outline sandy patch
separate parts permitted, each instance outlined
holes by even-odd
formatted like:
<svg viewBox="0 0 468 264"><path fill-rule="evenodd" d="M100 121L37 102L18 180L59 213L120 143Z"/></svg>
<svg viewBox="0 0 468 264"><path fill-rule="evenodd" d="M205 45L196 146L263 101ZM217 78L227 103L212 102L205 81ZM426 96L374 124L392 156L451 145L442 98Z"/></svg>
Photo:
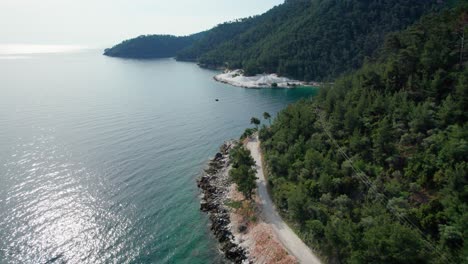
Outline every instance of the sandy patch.
<svg viewBox="0 0 468 264"><path fill-rule="evenodd" d="M258 208L258 198L253 205L255 213L255 221L251 221L253 216L241 209L231 209L230 215L231 223L231 231L235 237L236 241L249 252L249 260L254 263L263 264L271 263L286 264L293 264L298 263L297 259L289 254L287 250L282 245L274 233L270 225L267 224L260 218ZM235 183L230 188L228 196L231 201L240 201L244 200L243 195L236 190ZM240 230L241 227L248 228L242 232Z"/></svg>

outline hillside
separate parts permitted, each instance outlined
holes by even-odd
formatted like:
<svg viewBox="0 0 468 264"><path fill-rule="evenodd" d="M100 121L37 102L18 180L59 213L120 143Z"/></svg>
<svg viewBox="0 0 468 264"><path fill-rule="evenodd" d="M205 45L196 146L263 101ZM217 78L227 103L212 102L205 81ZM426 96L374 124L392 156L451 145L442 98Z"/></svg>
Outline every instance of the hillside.
<svg viewBox="0 0 468 264"><path fill-rule="evenodd" d="M227 39L205 52L201 50L196 56L201 65L226 66L232 68L244 68L248 74L253 74L265 72L278 74L300 80L316 80L331 79L342 73L360 67L366 56L371 56L383 40L386 33L403 29L417 20L425 13L438 6L435 0L409 1L403 0L375 0L365 1L353 0L349 1L333 0L290 0L281 5L274 8L255 19L255 25L232 38ZM198 45L208 45L204 43L207 39L201 39Z"/></svg>
<svg viewBox="0 0 468 264"><path fill-rule="evenodd" d="M206 32L206 34L192 45L188 46L177 53L177 59L184 61L192 61L197 62L200 55L208 52L218 47L220 44L232 39L236 36L255 26L259 17L251 17L223 23L217 26ZM220 65L205 65L208 66L216 67Z"/></svg>
<svg viewBox="0 0 468 264"><path fill-rule="evenodd" d="M371 56L381 43L387 33L403 29L418 20L423 14L442 7L445 1L431 0L412 1L402 0L371 0L367 1L355 0L289 0L261 15L223 23L206 32L185 37L161 36L145 36L126 41L105 52L106 55L120 57L148 58L177 56L177 60L198 62L203 67L217 68L221 67L236 68L243 68L248 75L265 72L278 74L296 79L310 81L330 80L338 76L361 66L365 58Z"/></svg>
<svg viewBox="0 0 468 264"><path fill-rule="evenodd" d="M265 127L259 132L269 174L268 178L275 203L308 244L320 250L330 263L466 263L468 256L468 191L467 187L468 163L468 51L465 38L468 33L468 5L464 4L457 9L426 17L403 32L390 34L374 59L370 59L357 71L337 79L333 87L323 88L318 97L291 105L280 113L270 128Z"/></svg>
<svg viewBox="0 0 468 264"><path fill-rule="evenodd" d="M202 32L194 35L178 37L170 35L143 35L133 39L126 40L115 46L104 51L104 55L112 57L131 58L147 59L154 58L160 58L175 57L177 53L191 45L202 37L206 33Z"/></svg>
<svg viewBox="0 0 468 264"><path fill-rule="evenodd" d="M244 50L246 45L252 45L272 32L276 28L280 27L304 8L310 6L311 1L304 1L299 4L284 4L274 7L266 13L257 16L224 23L217 26L210 30L206 36L198 41L193 45L178 53L177 59L182 60L187 60L198 61L202 66L211 67L227 66L233 68L241 68L243 64L233 61L229 62L225 60L224 56L233 56L234 53L239 57ZM239 38L250 32L256 33L241 46L235 47L224 47L225 44L237 42ZM220 52L224 52L217 57L212 59L212 55L215 51ZM230 48L230 50L225 49Z"/></svg>

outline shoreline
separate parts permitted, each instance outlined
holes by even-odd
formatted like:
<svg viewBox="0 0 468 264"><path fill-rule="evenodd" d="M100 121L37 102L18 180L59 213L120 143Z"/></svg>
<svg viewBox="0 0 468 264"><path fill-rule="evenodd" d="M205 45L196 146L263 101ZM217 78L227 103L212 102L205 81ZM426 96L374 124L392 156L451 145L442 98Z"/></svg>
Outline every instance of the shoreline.
<svg viewBox="0 0 468 264"><path fill-rule="evenodd" d="M198 186L201 192L200 210L208 214L211 224L211 230L218 241L219 245L219 249L224 255L226 259L235 263L245 264L249 263L256 264L272 263L287 264L293 264L298 263L298 259L291 255L281 242L270 223L266 222L262 216L261 207L261 200L256 192L253 201L246 201L241 193L237 191L236 185L230 181L229 176L230 164L229 151L238 144L245 144L237 141L227 141L221 146L219 151L214 158L210 159L204 173L197 181Z"/></svg>
<svg viewBox="0 0 468 264"><path fill-rule="evenodd" d="M237 142L233 141L227 141L220 147L220 151L216 154L214 158L209 161L207 169L204 170L202 177L197 180L197 184L201 192L200 210L208 214L211 224L210 228L219 243L219 250L224 254L225 258L234 263L253 263L248 260L248 252L244 247L240 246L231 230L231 221L229 209L226 205L227 199L227 194L231 185L228 175L230 165L229 156L229 152Z"/></svg>
<svg viewBox="0 0 468 264"><path fill-rule="evenodd" d="M306 82L302 81L294 80L284 77L280 77L276 74L258 74L254 76L245 76L243 70L226 70L222 73L216 75L212 78L216 81L227 84L237 87L253 89L267 88L271 88L273 89L277 88L290 89L302 87L319 87L323 84L316 82Z"/></svg>

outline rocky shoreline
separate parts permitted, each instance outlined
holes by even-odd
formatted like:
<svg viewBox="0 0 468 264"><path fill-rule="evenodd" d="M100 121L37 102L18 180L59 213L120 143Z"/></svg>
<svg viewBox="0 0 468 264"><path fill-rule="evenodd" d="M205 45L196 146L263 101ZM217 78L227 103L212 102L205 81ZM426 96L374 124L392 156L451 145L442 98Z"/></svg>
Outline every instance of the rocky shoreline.
<svg viewBox="0 0 468 264"><path fill-rule="evenodd" d="M211 229L220 245L219 249L223 252L226 258L234 263L250 263L248 256L248 251L237 243L234 235L231 231L231 224L229 208L225 204L227 201L227 195L231 184L229 180L228 173L230 164L229 157L229 151L237 144L234 140L224 143L220 148L220 152L217 153L213 159L209 161L208 167L204 172L201 178L197 179L197 184L200 189L202 194L200 210L204 212L208 213L211 223Z"/></svg>

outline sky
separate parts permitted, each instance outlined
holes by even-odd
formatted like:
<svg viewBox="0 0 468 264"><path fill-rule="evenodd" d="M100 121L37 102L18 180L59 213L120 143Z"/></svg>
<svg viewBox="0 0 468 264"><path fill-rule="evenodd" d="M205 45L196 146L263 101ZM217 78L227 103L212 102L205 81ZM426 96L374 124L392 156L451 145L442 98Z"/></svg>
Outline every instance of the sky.
<svg viewBox="0 0 468 264"><path fill-rule="evenodd" d="M164 34L185 35L209 29L220 23L238 18L246 17L263 13L276 5L281 4L285 0L0 0L0 44L76 45L92 48L107 47L126 39L144 34Z"/></svg>

